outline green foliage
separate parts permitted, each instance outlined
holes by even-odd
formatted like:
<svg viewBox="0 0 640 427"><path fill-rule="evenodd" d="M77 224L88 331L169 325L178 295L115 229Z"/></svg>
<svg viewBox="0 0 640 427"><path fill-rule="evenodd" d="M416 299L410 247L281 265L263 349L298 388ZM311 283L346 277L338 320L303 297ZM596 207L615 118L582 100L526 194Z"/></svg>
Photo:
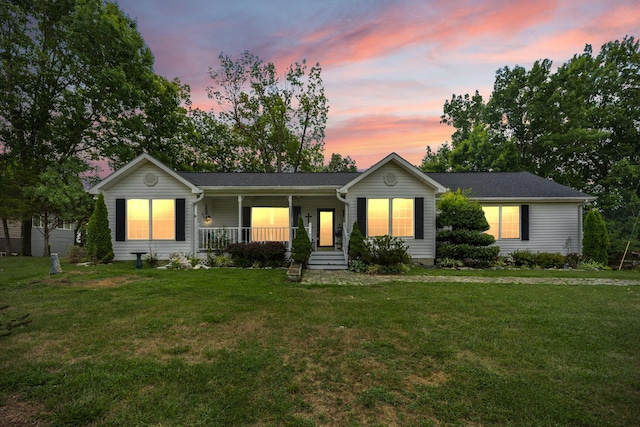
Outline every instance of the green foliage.
<svg viewBox="0 0 640 427"><path fill-rule="evenodd" d="M361 232L358 225L357 221L353 223L353 224L349 239L348 250L349 260L359 260L363 261L367 253L367 249L364 237Z"/></svg>
<svg viewBox="0 0 640 427"><path fill-rule="evenodd" d="M296 262L300 263L304 266L307 265L312 252L312 245L306 230L304 226L304 222L301 215L298 218L298 225L296 235L292 243L291 258Z"/></svg>
<svg viewBox="0 0 640 427"><path fill-rule="evenodd" d="M577 253L570 256L565 256L558 253L536 252L529 250L516 250L511 254L515 267L538 268L548 269L551 268L562 268L566 265L573 268L577 267L579 262L576 258Z"/></svg>
<svg viewBox="0 0 640 427"><path fill-rule="evenodd" d="M531 68L505 66L496 72L493 90L487 103L476 90L475 95L453 95L451 100L445 102L442 122L455 128L451 142L434 153L428 149L421 169L428 171L527 171L599 197L595 204L606 220L611 242L609 254L620 260L627 241L637 239L633 232L634 219L640 210L640 152L638 148L640 104L640 44L632 35L602 45L599 53L595 53L590 45L586 45L583 53L574 55L569 61L555 68L549 59L536 61Z"/></svg>
<svg viewBox="0 0 640 427"><path fill-rule="evenodd" d="M89 221L87 228L87 256L96 262L105 263L112 261L114 256L112 247L111 232L109 225L107 209L104 199L104 195L100 193L95 203L94 211Z"/></svg>
<svg viewBox="0 0 640 427"><path fill-rule="evenodd" d="M70 245L67 252L67 257L69 262L73 264L80 263L86 259L86 248L76 245Z"/></svg>
<svg viewBox="0 0 640 427"><path fill-rule="evenodd" d="M586 261L591 261L605 265L608 263L608 257L609 237L605 223L600 213L597 210L593 209L587 213L584 223L583 248L583 256Z"/></svg>
<svg viewBox="0 0 640 427"><path fill-rule="evenodd" d="M251 242L247 243L240 243L230 244L226 251L231 255L234 265L245 268L258 266L263 267L281 267L285 265L285 260L286 248L284 244L280 242Z"/></svg>
<svg viewBox="0 0 640 427"><path fill-rule="evenodd" d="M462 230L466 230L480 232L486 231L490 228L483 211L479 203L471 200L459 189L454 192L450 191L444 194L438 199L437 206L439 213L436 219L436 224L437 228L451 227L453 231Z"/></svg>
<svg viewBox="0 0 640 427"><path fill-rule="evenodd" d="M500 249L496 246L489 246L496 242L494 237L483 232L490 228L480 204L470 200L459 189L455 192L448 192L441 196L437 203L437 207L439 211L436 222L439 229L436 236L436 250L437 258L448 258L461 261L467 266L477 268L483 268L491 266L497 259Z"/></svg>
<svg viewBox="0 0 640 427"><path fill-rule="evenodd" d="M220 68L209 70L215 86L209 89L209 96L221 106L220 120L230 126L238 137L241 148L238 152L241 168L246 171L282 172L287 171L295 172L320 170L323 166L324 139L328 108L321 77L321 67L317 64L308 70L305 60L290 66L284 74L284 81L280 81L279 75L273 63L266 63L246 50L236 61L223 53L219 54Z"/></svg>
<svg viewBox="0 0 640 427"><path fill-rule="evenodd" d="M369 240L366 245L367 249L367 254L364 258L367 263L383 266L394 266L411 262L408 252L408 248L405 242L401 238L385 235L375 237Z"/></svg>
<svg viewBox="0 0 640 427"><path fill-rule="evenodd" d="M327 166L323 167L323 171L328 172L357 172L358 170L356 165L356 161L349 156L343 158L341 154L337 153L332 153L330 160Z"/></svg>

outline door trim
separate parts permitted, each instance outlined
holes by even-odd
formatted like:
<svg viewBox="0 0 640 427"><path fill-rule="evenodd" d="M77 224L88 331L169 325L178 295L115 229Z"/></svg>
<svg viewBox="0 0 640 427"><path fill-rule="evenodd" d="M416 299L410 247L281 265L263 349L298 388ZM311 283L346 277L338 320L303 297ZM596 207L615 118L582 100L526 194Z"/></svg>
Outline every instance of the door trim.
<svg viewBox="0 0 640 427"><path fill-rule="evenodd" d="M334 234L335 226L335 208L317 208L317 237L318 247L326 248L335 247L335 232ZM332 221L331 228L331 234L330 232L331 240L331 245L321 245L321 230L322 226L321 221L321 212L330 212Z"/></svg>

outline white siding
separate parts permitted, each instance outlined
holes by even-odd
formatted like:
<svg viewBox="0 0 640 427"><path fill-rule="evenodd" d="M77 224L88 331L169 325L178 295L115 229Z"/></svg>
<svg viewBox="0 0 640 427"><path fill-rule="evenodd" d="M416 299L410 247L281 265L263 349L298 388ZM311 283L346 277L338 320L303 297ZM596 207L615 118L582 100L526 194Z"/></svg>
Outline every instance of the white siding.
<svg viewBox="0 0 640 427"><path fill-rule="evenodd" d="M193 204L197 197L188 187L152 164L147 163L131 173L104 191L105 201L108 210L115 260L134 260L135 256L131 252L155 251L160 259L167 259L171 253L193 253L192 243L194 238L193 219ZM150 199L173 199L182 198L186 199L185 208L185 231L186 241L143 240L127 241L115 241L115 211L116 199L133 199L131 198ZM144 176L149 173L155 173L158 177L157 184L148 187L144 182Z"/></svg>
<svg viewBox="0 0 640 427"><path fill-rule="evenodd" d="M409 238L405 240L409 248L409 252L412 258L422 260L433 260L435 256L435 190L401 167L393 163L387 163L349 189L347 196L349 207L348 230L351 231L352 226L357 217L357 198L361 197L370 198L409 198L424 197L424 239L417 239ZM389 173L395 174L397 178L397 183L391 186L386 184L384 178Z"/></svg>
<svg viewBox="0 0 640 427"><path fill-rule="evenodd" d="M581 236L582 214L581 205L577 203L521 203L529 205L529 240L507 239L496 241L496 245L500 247L501 254L505 255L517 250L530 250L534 252L546 252L566 254L570 252L581 252L582 246ZM483 203L483 207L492 205Z"/></svg>

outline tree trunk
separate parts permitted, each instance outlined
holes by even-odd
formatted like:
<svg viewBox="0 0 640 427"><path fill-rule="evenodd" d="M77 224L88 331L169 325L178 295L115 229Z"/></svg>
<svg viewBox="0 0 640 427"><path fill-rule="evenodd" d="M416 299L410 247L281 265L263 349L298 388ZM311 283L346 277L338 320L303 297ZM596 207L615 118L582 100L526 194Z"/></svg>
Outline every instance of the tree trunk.
<svg viewBox="0 0 640 427"><path fill-rule="evenodd" d="M31 238L32 236L32 219L31 218L22 221L21 232L21 256L32 256Z"/></svg>
<svg viewBox="0 0 640 427"><path fill-rule="evenodd" d="M10 256L12 252L11 242L11 238L9 233L8 222L6 218L2 218L3 227L5 239L5 251L8 256Z"/></svg>

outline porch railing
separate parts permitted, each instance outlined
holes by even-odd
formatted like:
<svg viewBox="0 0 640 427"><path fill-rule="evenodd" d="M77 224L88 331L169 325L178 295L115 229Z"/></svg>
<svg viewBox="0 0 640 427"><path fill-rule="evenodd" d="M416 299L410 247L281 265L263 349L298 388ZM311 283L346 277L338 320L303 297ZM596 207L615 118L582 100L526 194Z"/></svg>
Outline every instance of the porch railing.
<svg viewBox="0 0 640 427"><path fill-rule="evenodd" d="M229 244L244 242L259 242L276 241L284 243L287 250L291 250L289 243L291 235L291 241L295 238L297 231L297 227L207 227L198 229L198 251L223 249ZM311 240L311 225L307 225L306 230Z"/></svg>

